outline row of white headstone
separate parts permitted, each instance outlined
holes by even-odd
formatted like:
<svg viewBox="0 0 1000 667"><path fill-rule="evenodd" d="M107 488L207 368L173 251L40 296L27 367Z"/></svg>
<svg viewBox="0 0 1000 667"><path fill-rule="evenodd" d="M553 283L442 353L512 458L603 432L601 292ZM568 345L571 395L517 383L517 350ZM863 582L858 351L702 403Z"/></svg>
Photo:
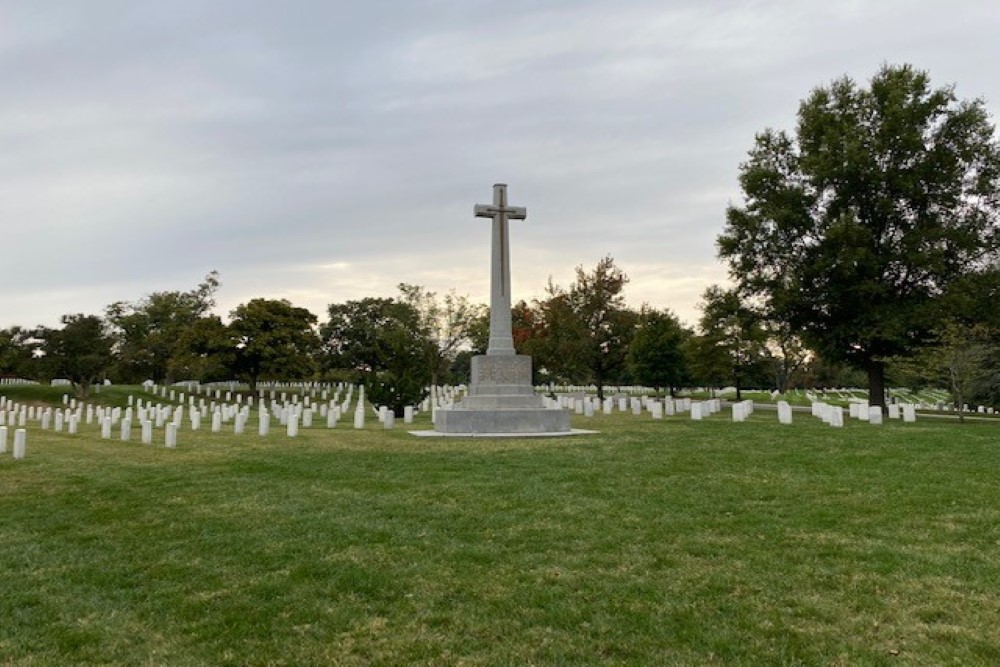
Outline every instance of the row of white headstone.
<svg viewBox="0 0 1000 667"><path fill-rule="evenodd" d="M866 403L853 402L848 406L848 416L875 425L883 425L883 413L880 406L870 406ZM823 421L835 427L841 427L844 423L843 419L844 411L841 407L828 404L824 402L817 401L812 403L811 409L812 415L818 417ZM887 407L887 412L890 419L901 419L905 422L911 423L916 421L916 406L912 404L892 404Z"/></svg>
<svg viewBox="0 0 1000 667"><path fill-rule="evenodd" d="M247 392L240 391L235 383L227 383L227 389L222 389L209 385L199 385L191 383L183 383L184 391L171 387L160 385L147 381L143 387L155 396L174 401L184 402L185 390L189 395L201 395L221 400L240 403L246 401L252 404L254 397ZM353 385L345 383L319 385L311 384L282 384L283 390L273 388L269 389L260 388L257 392L257 399L262 401L269 396L271 401L277 400L297 402L301 400L307 403L311 400L318 398L322 401L326 401L332 393L339 393L346 388L350 394L353 389Z"/></svg>
<svg viewBox="0 0 1000 667"><path fill-rule="evenodd" d="M621 413L630 413L637 416L645 412L655 419L661 419L665 416L672 416L690 412L692 419L698 420L720 411L722 404L721 399L712 399L704 401L694 401L689 398L661 398L646 396L621 396L600 398L591 396L569 395L562 395L549 402L547 398L547 407L559 407L571 410L576 414L591 418L599 413L606 415L614 414L616 410Z"/></svg>
<svg viewBox="0 0 1000 667"><path fill-rule="evenodd" d="M101 439L111 439L116 425L119 439L129 441L132 437L133 424L139 423L142 443L151 444L153 440L153 429L165 428L164 439L167 447L176 447L178 433L187 416L192 432L200 429L202 420L211 414L211 432L221 432L224 423L233 422L233 432L238 435L243 433L250 418L250 403L205 403L203 398L198 406L194 405L192 396L190 405L168 405L146 403L129 395L127 408L108 408L65 400L67 408L59 409L20 405L0 396L0 424L17 422L21 426L37 421L43 430L51 428L61 432L66 423L70 434L76 434L81 420L88 424L95 422L100 426ZM308 400L279 403L262 401L259 412L258 433L261 437L269 434L272 415L284 427L289 437L298 437L300 424L304 428L311 428L316 414L326 419L327 428L334 428L342 415L350 410L354 387L349 387L344 402L339 402L339 389L328 403L312 403ZM364 388L360 385L354 411L354 428L363 429L365 425L365 407ZM396 414L385 406L372 407L384 429L394 429ZM408 405L404 410L404 423L411 423L418 409Z"/></svg>

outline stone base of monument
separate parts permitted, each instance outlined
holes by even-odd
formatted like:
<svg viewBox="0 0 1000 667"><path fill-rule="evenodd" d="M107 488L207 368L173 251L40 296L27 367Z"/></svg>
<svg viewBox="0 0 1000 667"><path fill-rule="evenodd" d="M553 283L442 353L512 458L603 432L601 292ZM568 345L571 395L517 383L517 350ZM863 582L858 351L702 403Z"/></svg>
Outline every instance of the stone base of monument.
<svg viewBox="0 0 1000 667"><path fill-rule="evenodd" d="M531 381L531 357L524 355L502 355L494 356L480 355L472 358L471 379L467 396L454 407L436 410L435 433L442 435L565 435L572 434L569 411L561 408L547 408L542 397L535 394Z"/></svg>

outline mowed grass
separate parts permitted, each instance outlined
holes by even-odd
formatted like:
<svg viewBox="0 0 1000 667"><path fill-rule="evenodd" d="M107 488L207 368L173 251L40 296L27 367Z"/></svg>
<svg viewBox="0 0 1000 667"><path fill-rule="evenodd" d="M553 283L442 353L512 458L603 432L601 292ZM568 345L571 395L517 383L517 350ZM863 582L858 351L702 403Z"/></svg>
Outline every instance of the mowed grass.
<svg viewBox="0 0 1000 667"><path fill-rule="evenodd" d="M758 411L748 423L733 424L720 415L702 422L621 415L574 419L574 426L599 429L601 434L554 439L418 439L401 430L383 432L370 416L366 430L313 428L296 437L181 432L176 451L155 445L98 440L96 425L75 436L30 428L26 460L0 457L0 664L258 665L797 664L999 664L1000 652L1000 432L994 424L893 423L880 427L853 422L839 431L799 413L793 426L779 426L773 412Z"/></svg>

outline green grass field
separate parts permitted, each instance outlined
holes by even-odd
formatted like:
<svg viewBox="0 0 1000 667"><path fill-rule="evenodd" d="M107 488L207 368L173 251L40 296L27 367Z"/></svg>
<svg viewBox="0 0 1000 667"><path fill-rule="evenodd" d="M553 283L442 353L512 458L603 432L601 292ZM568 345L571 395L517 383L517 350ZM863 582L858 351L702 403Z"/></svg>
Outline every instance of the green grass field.
<svg viewBox="0 0 1000 667"><path fill-rule="evenodd" d="M281 435L243 435L181 432L178 450L141 444L99 439L94 425L75 437L29 427L28 454L23 462L0 456L0 665L212 665L845 664L1000 664L1000 430L994 423L957 425L931 420L877 427L853 421L840 431L798 412L793 426L779 426L773 412L758 411L748 423L734 424L721 414L702 422L621 415L574 419L574 426L601 430L599 435L552 439L417 439L401 429L385 433L372 418L366 430L313 428L292 441Z"/></svg>

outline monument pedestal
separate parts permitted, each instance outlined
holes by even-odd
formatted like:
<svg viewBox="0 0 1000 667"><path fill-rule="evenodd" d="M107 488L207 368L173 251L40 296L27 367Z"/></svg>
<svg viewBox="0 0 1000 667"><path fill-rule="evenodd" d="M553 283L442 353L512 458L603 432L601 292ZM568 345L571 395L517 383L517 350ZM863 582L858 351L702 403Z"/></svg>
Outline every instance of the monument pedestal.
<svg viewBox="0 0 1000 667"><path fill-rule="evenodd" d="M535 394L531 380L531 357L524 355L477 355L472 358L471 379L467 396L456 405L448 409L441 409L436 412L436 431L450 434L565 433L570 431L570 417L568 409L546 407L543 398Z"/></svg>

